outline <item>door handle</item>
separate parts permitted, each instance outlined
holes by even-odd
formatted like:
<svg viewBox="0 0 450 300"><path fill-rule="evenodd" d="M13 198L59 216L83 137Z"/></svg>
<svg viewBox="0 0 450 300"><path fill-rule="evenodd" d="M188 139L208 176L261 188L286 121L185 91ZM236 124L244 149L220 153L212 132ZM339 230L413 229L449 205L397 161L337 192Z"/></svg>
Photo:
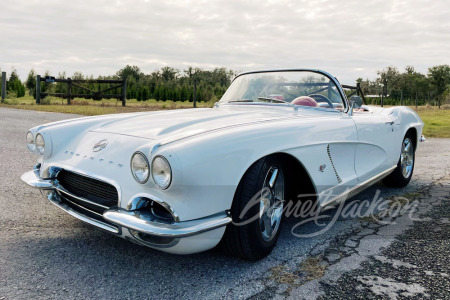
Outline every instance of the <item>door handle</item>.
<svg viewBox="0 0 450 300"><path fill-rule="evenodd" d="M385 122L385 124L388 124L393 125L394 123L394 121L388 121L390 122Z"/></svg>

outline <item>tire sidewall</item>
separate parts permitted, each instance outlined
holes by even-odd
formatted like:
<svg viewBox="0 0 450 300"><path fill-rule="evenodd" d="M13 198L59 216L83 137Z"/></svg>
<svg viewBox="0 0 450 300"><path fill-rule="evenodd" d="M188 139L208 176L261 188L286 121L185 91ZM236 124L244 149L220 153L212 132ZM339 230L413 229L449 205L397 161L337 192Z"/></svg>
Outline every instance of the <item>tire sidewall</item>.
<svg viewBox="0 0 450 300"><path fill-rule="evenodd" d="M258 168L256 180L254 186L250 189L252 190L242 191L240 198L236 198L235 200L239 207L238 214L233 216L233 220L241 222L248 220L251 218L256 218L251 223L241 226L240 230L244 231L252 251L259 257L263 257L270 253L276 244L280 233L284 217L284 214L282 215L278 229L273 238L269 241L264 240L261 234L261 228L259 218L254 217L260 213L260 205L253 205L245 214L242 219L238 217L255 195L260 194L269 169L274 166L278 167L284 174L284 170L282 162L278 159L269 157L261 160L256 166ZM254 178L245 178L242 187L244 189L249 187L246 182ZM248 174L244 175L247 177Z"/></svg>

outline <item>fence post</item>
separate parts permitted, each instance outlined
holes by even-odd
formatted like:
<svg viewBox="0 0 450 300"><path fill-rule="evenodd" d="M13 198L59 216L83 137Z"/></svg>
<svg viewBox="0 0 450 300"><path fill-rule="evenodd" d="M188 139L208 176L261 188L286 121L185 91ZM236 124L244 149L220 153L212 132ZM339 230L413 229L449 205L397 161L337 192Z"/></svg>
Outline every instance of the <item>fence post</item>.
<svg viewBox="0 0 450 300"><path fill-rule="evenodd" d="M401 90L401 106L403 106L403 90Z"/></svg>
<svg viewBox="0 0 450 300"><path fill-rule="evenodd" d="M71 101L72 87L72 82L71 78L66 79L68 80L68 93L67 104L70 105L71 105Z"/></svg>
<svg viewBox="0 0 450 300"><path fill-rule="evenodd" d="M126 105L126 89L127 85L126 78L123 79L122 88L122 106L125 107Z"/></svg>
<svg viewBox="0 0 450 300"><path fill-rule="evenodd" d="M6 95L6 72L2 72L2 81L1 98L2 103L5 99Z"/></svg>
<svg viewBox="0 0 450 300"><path fill-rule="evenodd" d="M40 104L41 96L41 77L42 76L38 75L36 77L36 104Z"/></svg>
<svg viewBox="0 0 450 300"><path fill-rule="evenodd" d="M193 107L196 108L196 101L197 87L197 83L195 79L194 82L194 94L193 103Z"/></svg>
<svg viewBox="0 0 450 300"><path fill-rule="evenodd" d="M418 91L416 90L415 106L415 107L417 111L418 101Z"/></svg>

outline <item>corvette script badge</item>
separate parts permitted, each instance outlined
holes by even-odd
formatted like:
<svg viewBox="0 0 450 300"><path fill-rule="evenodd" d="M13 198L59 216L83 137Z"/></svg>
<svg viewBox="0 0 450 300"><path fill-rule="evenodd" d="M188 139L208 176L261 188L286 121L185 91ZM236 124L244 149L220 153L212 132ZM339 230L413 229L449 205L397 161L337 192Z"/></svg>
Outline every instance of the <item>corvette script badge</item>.
<svg viewBox="0 0 450 300"><path fill-rule="evenodd" d="M105 148L108 144L108 140L104 139L105 140L102 140L96 143L93 148L93 152L97 152L100 151Z"/></svg>

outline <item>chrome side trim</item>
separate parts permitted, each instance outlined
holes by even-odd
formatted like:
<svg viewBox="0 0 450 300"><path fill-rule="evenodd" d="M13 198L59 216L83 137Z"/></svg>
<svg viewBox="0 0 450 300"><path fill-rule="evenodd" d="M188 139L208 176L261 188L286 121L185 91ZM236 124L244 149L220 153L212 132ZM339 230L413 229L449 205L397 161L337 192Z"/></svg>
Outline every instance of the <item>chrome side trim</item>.
<svg viewBox="0 0 450 300"><path fill-rule="evenodd" d="M342 180L338 174L333 162L330 151L330 146L328 143L327 150L328 156L329 158L333 169L336 177L338 181L339 184L340 182L341 184Z"/></svg>
<svg viewBox="0 0 450 300"><path fill-rule="evenodd" d="M190 221L167 223L161 223L152 221L148 221L143 218L139 212L128 211L121 209L110 209L104 212L103 216L106 220L124 227L143 233L157 236L177 238L188 237L225 226L232 221L231 219L225 212L203 218Z"/></svg>
<svg viewBox="0 0 450 300"><path fill-rule="evenodd" d="M71 208L67 205L61 202L60 197L56 192L53 192L48 195L48 200L55 205L69 214L78 219L85 222L95 226L103 229L109 232L116 234L120 234L120 229L112 225L107 224L94 219L79 213Z"/></svg>
<svg viewBox="0 0 450 300"><path fill-rule="evenodd" d="M337 196L329 201L325 203L320 205L321 209L333 203L338 202L344 201L352 197L368 187L373 184L377 182L390 174L397 166L395 165L388 169L377 175L350 189Z"/></svg>

